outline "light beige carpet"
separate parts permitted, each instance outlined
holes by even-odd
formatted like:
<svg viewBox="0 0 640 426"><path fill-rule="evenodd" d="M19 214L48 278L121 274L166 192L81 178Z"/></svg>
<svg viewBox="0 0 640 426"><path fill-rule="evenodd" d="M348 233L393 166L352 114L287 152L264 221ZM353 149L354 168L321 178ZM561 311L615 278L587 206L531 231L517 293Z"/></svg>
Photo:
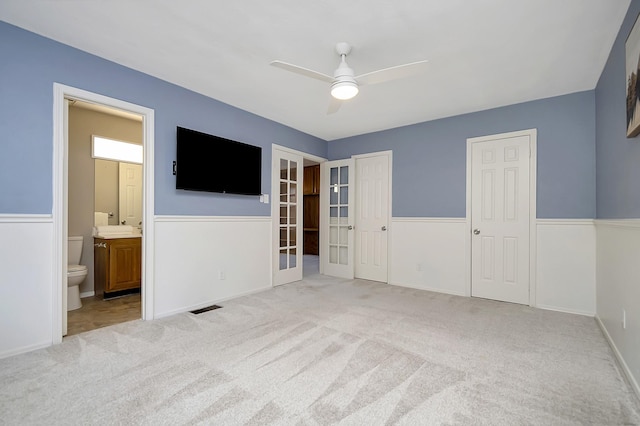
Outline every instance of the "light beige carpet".
<svg viewBox="0 0 640 426"><path fill-rule="evenodd" d="M342 281L315 275L297 283L223 303L224 308L199 315L181 314L150 322L134 321L69 337L60 345L0 361L0 423L13 425L36 424L213 424L354 425L397 424L417 425L460 424L618 425L640 423L640 408L635 397L619 371L614 357L594 319L497 302L444 295L363 281Z"/></svg>

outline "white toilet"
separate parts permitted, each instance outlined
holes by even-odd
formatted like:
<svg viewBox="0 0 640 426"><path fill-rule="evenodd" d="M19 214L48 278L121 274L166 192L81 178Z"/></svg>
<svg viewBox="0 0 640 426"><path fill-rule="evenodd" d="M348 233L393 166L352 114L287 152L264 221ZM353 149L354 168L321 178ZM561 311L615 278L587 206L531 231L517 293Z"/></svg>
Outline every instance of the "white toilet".
<svg viewBox="0 0 640 426"><path fill-rule="evenodd" d="M83 282L87 275L87 266L79 264L82 252L83 240L83 236L70 236L68 239L68 257L67 278L68 288L67 311L78 309L82 307L82 304L80 298L79 285Z"/></svg>

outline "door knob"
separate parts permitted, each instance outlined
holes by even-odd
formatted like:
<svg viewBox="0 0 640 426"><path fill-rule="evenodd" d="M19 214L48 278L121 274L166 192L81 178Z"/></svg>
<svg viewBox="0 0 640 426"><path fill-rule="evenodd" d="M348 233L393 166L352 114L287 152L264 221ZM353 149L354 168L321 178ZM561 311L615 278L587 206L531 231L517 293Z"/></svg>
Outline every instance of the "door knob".
<svg viewBox="0 0 640 426"><path fill-rule="evenodd" d="M480 230L478 229L474 229L473 231L474 235L476 235L480 234Z"/></svg>
<svg viewBox="0 0 640 426"><path fill-rule="evenodd" d="M126 223L126 220L122 220L121 223L123 225L127 224Z"/></svg>
<svg viewBox="0 0 640 426"><path fill-rule="evenodd" d="M382 231L386 231L387 230L386 226L382 226L381 229Z"/></svg>
<svg viewBox="0 0 640 426"><path fill-rule="evenodd" d="M350 224L347 229L350 230L354 229L353 228L352 224L351 226Z"/></svg>

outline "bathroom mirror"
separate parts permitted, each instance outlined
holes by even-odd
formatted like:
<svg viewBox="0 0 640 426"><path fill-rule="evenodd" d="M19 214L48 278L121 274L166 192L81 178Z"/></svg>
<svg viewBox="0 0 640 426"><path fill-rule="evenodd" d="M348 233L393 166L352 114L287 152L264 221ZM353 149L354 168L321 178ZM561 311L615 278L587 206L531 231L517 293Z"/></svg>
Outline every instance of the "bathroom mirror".
<svg viewBox="0 0 640 426"><path fill-rule="evenodd" d="M113 225L127 225L141 227L142 223L142 173L143 149L142 145L103 137L96 135L92 135L92 157L95 163L95 204L94 226Z"/></svg>

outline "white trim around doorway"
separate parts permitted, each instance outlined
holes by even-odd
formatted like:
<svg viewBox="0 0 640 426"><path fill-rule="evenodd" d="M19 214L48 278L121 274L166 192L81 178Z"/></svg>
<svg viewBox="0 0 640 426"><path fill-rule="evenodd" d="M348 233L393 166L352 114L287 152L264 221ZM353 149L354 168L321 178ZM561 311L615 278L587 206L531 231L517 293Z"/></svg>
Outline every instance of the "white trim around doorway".
<svg viewBox="0 0 640 426"><path fill-rule="evenodd" d="M67 166L68 146L64 133L64 118L65 98L74 99L127 111L143 116L143 142L144 150L143 183L143 215L144 231L142 245L142 319L149 320L154 318L154 265L153 261L154 233L154 110L141 106L54 82L53 89L53 221L54 228L53 251L52 326L52 344L61 343L63 318L62 295L66 290L68 217L67 194L67 182L68 170Z"/></svg>

